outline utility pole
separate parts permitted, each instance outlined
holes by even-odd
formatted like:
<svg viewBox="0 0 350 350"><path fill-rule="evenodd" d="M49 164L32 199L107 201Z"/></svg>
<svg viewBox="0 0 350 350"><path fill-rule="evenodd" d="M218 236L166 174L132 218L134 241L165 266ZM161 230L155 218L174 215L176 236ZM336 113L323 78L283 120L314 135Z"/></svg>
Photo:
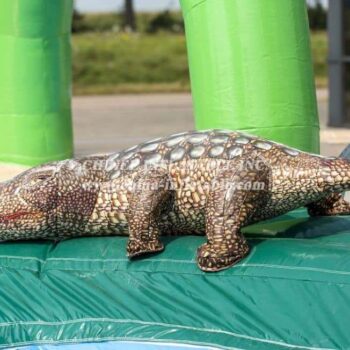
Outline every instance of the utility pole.
<svg viewBox="0 0 350 350"><path fill-rule="evenodd" d="M132 31L136 31L137 27L136 26L136 19L133 4L133 0L125 0L124 11L124 28Z"/></svg>

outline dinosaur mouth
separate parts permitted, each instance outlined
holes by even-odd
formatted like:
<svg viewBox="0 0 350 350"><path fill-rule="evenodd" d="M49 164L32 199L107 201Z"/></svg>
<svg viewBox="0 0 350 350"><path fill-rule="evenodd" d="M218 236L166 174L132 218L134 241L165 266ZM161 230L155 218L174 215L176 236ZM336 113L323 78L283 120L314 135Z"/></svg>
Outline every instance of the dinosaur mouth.
<svg viewBox="0 0 350 350"><path fill-rule="evenodd" d="M5 224L11 221L14 221L22 217L30 215L35 215L35 213L28 212L24 211L20 212L18 212L4 215L0 215L0 223L5 223Z"/></svg>

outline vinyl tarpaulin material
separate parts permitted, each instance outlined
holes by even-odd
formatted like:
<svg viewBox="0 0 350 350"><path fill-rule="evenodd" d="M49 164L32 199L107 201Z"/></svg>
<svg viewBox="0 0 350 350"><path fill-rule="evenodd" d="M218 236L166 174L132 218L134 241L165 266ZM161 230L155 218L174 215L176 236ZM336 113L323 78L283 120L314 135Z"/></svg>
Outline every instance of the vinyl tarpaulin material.
<svg viewBox="0 0 350 350"><path fill-rule="evenodd" d="M197 129L222 128L245 131L315 153L319 151L319 126L311 55L307 14L305 0L181 0L185 23L192 91Z"/></svg>
<svg viewBox="0 0 350 350"><path fill-rule="evenodd" d="M0 343L3 348L33 345L115 341L188 344L200 347L211 346L221 349L350 349L349 317L350 313L350 217L308 218L305 211L298 211L270 221L245 228L251 248L251 254L236 266L218 273L203 273L196 265L195 258L196 248L204 241L205 237L191 236L164 238L166 249L160 254L138 259L131 262L125 256L126 237L96 237L73 239L55 243L45 241L33 242L4 243L0 245Z"/></svg>
<svg viewBox="0 0 350 350"><path fill-rule="evenodd" d="M71 55L70 40L72 5L72 0L0 0L0 161L20 164L35 165L49 161L69 158L72 154L71 92Z"/></svg>
<svg viewBox="0 0 350 350"><path fill-rule="evenodd" d="M114 342L89 343L54 345L34 345L25 347L21 347L21 350L84 350L215 350L216 348L211 347L195 346L184 344L158 343L146 342L148 343L142 342L129 341L127 342L121 341L117 342L113 341Z"/></svg>

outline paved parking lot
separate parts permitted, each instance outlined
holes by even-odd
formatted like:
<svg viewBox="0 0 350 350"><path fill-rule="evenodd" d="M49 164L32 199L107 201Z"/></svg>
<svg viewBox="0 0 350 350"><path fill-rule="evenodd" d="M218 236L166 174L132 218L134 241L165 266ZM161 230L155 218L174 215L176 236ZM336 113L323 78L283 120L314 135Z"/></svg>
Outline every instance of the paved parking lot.
<svg viewBox="0 0 350 350"><path fill-rule="evenodd" d="M113 152L149 139L164 135L192 129L194 128L191 98L189 94L154 94L150 95L129 95L107 96L91 96L77 97L73 99L73 106L75 141L75 150L77 155L84 155L93 153L108 152Z"/></svg>
<svg viewBox="0 0 350 350"><path fill-rule="evenodd" d="M194 125L192 113L192 103L190 94L154 94L150 95L128 95L106 96L94 96L74 97L73 106L75 141L75 151L77 156L99 153L114 152L124 148L155 137L183 131L193 129ZM325 155L338 155L343 148L350 142L350 129L335 129L327 128L328 98L326 90L322 90L317 93L321 127L321 153ZM0 166L0 181L24 169L16 167Z"/></svg>
<svg viewBox="0 0 350 350"><path fill-rule="evenodd" d="M154 94L150 95L90 96L74 97L73 106L75 137L75 147L77 155L83 155L102 152L113 152L151 138L187 130L194 129L192 109L192 103L190 94ZM350 140L350 129L333 129L327 128L328 105L328 95L326 90L318 90L318 104L321 128L321 153L325 155L337 155Z"/></svg>

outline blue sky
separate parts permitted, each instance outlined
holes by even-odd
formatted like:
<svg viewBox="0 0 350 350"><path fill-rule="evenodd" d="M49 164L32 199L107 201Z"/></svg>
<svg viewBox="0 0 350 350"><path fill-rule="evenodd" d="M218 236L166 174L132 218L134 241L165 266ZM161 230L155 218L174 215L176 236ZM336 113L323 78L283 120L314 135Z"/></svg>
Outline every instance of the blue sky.
<svg viewBox="0 0 350 350"><path fill-rule="evenodd" d="M104 12L120 10L122 8L124 1L122 0L75 0L76 5L79 11L84 12ZM161 11L167 9L180 9L179 0L134 0L135 7L137 11ZM316 0L307 0L308 2L312 3ZM322 0L325 5L328 0Z"/></svg>

